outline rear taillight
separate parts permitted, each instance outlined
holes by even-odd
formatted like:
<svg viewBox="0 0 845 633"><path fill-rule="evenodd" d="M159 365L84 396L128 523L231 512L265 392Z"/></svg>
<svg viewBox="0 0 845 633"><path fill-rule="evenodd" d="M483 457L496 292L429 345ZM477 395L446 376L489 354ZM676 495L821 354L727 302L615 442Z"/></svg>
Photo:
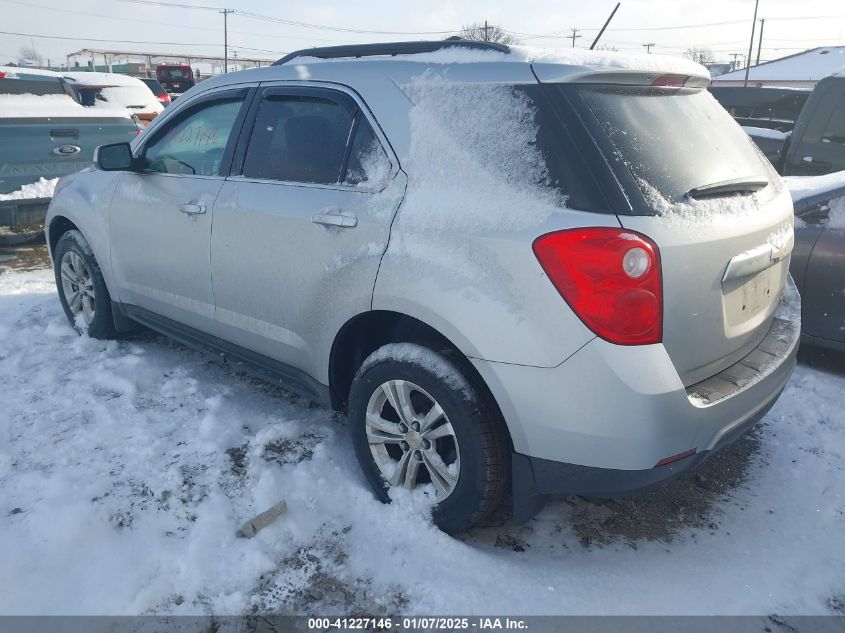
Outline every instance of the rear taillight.
<svg viewBox="0 0 845 633"><path fill-rule="evenodd" d="M171 99L168 93L163 93L157 96L158 100L163 103L171 103Z"/></svg>
<svg viewBox="0 0 845 633"><path fill-rule="evenodd" d="M638 345L658 343L662 340L662 314L663 310L661 266L658 247L647 237L620 228L594 227L553 232L539 237L533 243L534 253L554 286L576 314L597 335L610 342L622 345Z"/></svg>

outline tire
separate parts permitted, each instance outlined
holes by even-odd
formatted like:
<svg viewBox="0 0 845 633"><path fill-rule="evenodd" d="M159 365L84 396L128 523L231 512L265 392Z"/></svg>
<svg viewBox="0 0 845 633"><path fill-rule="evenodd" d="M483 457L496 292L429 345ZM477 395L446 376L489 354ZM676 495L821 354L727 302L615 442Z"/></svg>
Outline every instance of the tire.
<svg viewBox="0 0 845 633"><path fill-rule="evenodd" d="M383 502L389 502L388 490L393 485L414 489L424 486L427 494L435 493L436 503L433 513L434 522L445 532L456 533L481 525L509 498L510 474L510 446L506 429L497 408L484 400L457 366L444 355L417 344L387 344L368 356L356 374L350 392L348 417L352 442L359 462L376 496Z"/></svg>
<svg viewBox="0 0 845 633"><path fill-rule="evenodd" d="M84 236L77 230L70 230L63 234L58 241L53 253L54 269L57 289L62 307L71 325L80 333L85 332L92 338L108 339L116 336L112 312L110 296L98 264L91 248Z"/></svg>

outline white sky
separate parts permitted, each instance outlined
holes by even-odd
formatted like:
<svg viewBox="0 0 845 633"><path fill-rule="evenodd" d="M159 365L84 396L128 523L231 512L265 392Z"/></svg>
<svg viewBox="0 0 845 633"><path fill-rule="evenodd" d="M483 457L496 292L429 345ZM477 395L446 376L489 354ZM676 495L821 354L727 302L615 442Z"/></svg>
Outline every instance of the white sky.
<svg viewBox="0 0 845 633"><path fill-rule="evenodd" d="M588 47L616 0L586 2L582 0L521 0L517 2L447 1L431 0L409 3L384 0L275 2L268 0L154 0L160 3L233 8L237 10L330 27L376 31L402 31L396 34L357 33L284 24L237 13L229 16L229 48L241 57L254 56L276 58L289 51L310 46L410 39L439 39L449 34L412 34L407 32L454 31L467 23L486 20L522 34L523 44L561 48L572 44L565 36L571 28L583 29L575 46ZM222 15L214 11L144 4L133 0L0 0L0 31L81 39L60 40L0 33L0 63L17 59L20 46L32 44L45 57L59 64L70 51L87 48L223 55ZM709 46L720 61L729 61L731 52L747 54L754 0L624 0L602 42L625 51L643 51L642 43L655 42L654 52L680 54L690 46ZM760 0L759 18L766 18L762 60L772 59L815 46L845 44L845 3L840 0ZM157 42L148 44L122 43L114 40ZM97 38L111 41L97 42L80 38ZM693 28L664 28L698 24ZM551 34L557 37L532 37Z"/></svg>

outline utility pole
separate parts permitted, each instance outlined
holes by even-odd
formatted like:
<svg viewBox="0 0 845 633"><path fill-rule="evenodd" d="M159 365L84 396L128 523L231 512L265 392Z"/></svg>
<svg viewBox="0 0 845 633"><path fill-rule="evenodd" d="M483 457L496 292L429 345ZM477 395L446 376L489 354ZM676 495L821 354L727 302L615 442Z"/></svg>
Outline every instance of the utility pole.
<svg viewBox="0 0 845 633"><path fill-rule="evenodd" d="M647 54L650 54L651 52L651 48L655 46L657 44L653 43L646 43L641 45L647 48Z"/></svg>
<svg viewBox="0 0 845 633"><path fill-rule="evenodd" d="M764 25L765 23L765 18L760 18L760 24L761 24L758 43L758 50L756 60L756 64L754 65L759 65L760 61L761 52L762 46Z"/></svg>
<svg viewBox="0 0 845 633"><path fill-rule="evenodd" d="M755 0L755 6L754 15L752 23L752 28L749 46L746 69L745 68L744 87L747 87L749 74L751 65L751 60L753 52L754 37L757 19L757 15L759 3L759 0Z"/></svg>
<svg viewBox="0 0 845 633"><path fill-rule="evenodd" d="M576 47L575 46L575 39L582 37L577 33L581 30L576 28L575 28L571 28L570 31L571 31L571 35L566 37L572 39L572 48Z"/></svg>
<svg viewBox="0 0 845 633"><path fill-rule="evenodd" d="M227 18L229 13L234 13L234 9L224 9L219 11L224 15L224 74L228 72L228 37Z"/></svg>
<svg viewBox="0 0 845 633"><path fill-rule="evenodd" d="M489 42L488 25L487 19L486 21L485 19L484 26L484 40L485 42Z"/></svg>
<svg viewBox="0 0 845 633"><path fill-rule="evenodd" d="M738 64L737 59L742 56L742 53L738 53L734 52L729 54L732 58L731 65L731 71L737 70L738 68Z"/></svg>

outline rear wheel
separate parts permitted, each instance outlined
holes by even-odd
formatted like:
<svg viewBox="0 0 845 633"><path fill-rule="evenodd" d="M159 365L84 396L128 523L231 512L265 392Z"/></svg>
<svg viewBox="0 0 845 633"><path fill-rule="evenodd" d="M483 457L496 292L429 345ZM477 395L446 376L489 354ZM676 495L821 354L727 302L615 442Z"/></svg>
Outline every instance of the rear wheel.
<svg viewBox="0 0 845 633"><path fill-rule="evenodd" d="M95 338L113 338L116 334L112 317L111 300L98 264L88 242L78 230L72 230L63 234L57 243L53 254L55 278L60 301L68 319L74 328Z"/></svg>
<svg viewBox="0 0 845 633"><path fill-rule="evenodd" d="M367 359L357 373L351 389L349 404L350 431L358 460L378 499L388 503L390 487L401 487L430 495L436 503L433 515L436 524L446 532L458 532L483 523L506 500L510 471L507 435L497 410L481 398L462 372L444 355L424 347L412 344L391 344L380 348Z"/></svg>

